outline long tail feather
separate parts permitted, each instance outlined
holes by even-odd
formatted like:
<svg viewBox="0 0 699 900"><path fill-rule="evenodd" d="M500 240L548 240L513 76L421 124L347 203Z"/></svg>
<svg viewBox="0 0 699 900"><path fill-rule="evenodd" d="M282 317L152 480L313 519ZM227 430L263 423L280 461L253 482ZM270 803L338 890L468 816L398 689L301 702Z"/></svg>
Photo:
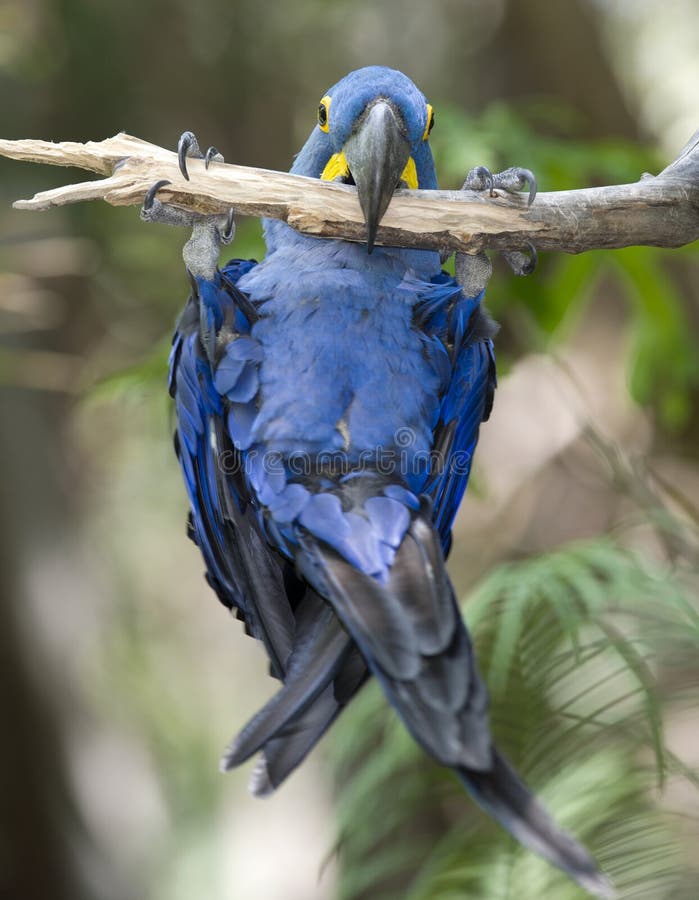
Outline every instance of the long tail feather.
<svg viewBox="0 0 699 900"><path fill-rule="evenodd" d="M475 800L522 844L564 871L592 895L604 898L613 898L617 896L611 884L599 871L594 861L584 848L571 836L557 825L539 801L535 798L510 765L495 748L493 754L493 765L490 771L475 771L463 768L457 770L462 781Z"/></svg>

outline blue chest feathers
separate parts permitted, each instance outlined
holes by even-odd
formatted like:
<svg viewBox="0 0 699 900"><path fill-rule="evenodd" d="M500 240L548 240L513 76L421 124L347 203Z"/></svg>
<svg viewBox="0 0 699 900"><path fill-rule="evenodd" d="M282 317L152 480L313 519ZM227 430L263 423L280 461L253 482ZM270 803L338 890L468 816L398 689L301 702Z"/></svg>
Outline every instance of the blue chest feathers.
<svg viewBox="0 0 699 900"><path fill-rule="evenodd" d="M285 455L343 451L350 459L371 459L379 450L399 446L403 453L429 453L438 410L440 390L450 371L441 343L414 326L414 311L418 298L415 274L400 256L377 251L369 258L364 247L305 240L289 250L279 249L242 279L238 286L248 293L262 315L251 333L264 349L259 371L261 393L254 440Z"/></svg>

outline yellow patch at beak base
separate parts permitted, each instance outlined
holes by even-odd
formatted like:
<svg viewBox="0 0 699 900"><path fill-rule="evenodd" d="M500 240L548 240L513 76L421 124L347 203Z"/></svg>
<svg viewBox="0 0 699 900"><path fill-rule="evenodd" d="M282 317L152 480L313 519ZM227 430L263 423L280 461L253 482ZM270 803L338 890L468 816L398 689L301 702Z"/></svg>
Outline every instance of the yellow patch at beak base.
<svg viewBox="0 0 699 900"><path fill-rule="evenodd" d="M321 174L321 180L333 181L337 178L348 178L350 175L349 167L344 152L332 154ZM410 189L418 189L418 180L415 163L412 157L410 157L401 176L401 180L405 182Z"/></svg>
<svg viewBox="0 0 699 900"><path fill-rule="evenodd" d="M340 152L332 155L328 161L321 175L321 180L333 181L339 177L349 178L350 170L344 152Z"/></svg>
<svg viewBox="0 0 699 900"><path fill-rule="evenodd" d="M415 163L411 155L401 176L401 180L405 181L409 189L418 189L418 178Z"/></svg>

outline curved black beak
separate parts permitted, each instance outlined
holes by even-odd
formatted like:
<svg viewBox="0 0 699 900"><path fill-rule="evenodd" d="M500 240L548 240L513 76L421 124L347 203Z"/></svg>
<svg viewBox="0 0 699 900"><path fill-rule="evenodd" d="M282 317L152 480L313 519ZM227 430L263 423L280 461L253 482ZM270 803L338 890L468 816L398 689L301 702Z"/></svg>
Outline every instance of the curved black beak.
<svg viewBox="0 0 699 900"><path fill-rule="evenodd" d="M379 100L370 107L354 132L346 142L343 149L348 166L357 188L360 204L366 221L368 253L372 252L377 229L403 173L410 155L410 146L394 110L387 101Z"/></svg>

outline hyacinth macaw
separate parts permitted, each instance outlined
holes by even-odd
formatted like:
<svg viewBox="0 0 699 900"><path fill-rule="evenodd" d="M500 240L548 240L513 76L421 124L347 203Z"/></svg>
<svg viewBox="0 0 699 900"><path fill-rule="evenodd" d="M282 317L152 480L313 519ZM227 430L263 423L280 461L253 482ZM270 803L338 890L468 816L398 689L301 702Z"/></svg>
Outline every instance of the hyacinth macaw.
<svg viewBox="0 0 699 900"><path fill-rule="evenodd" d="M157 201L158 181L144 201L144 219L195 226L184 256L193 290L175 331L170 363L170 387L177 413L176 447L190 502L189 532L204 557L208 582L221 600L263 644L281 688L232 743L221 764L226 770L260 753L250 787L256 795L273 791L303 759L372 674L414 738L436 761L454 770L474 799L522 843L566 871L593 895L613 895L588 853L557 826L492 743L487 719L487 695L445 566L454 518L465 490L480 424L490 413L495 383L492 323L481 304L490 269L486 257L459 257L456 279L443 272L437 252L374 246L377 227L397 187L436 189L438 182L428 139L435 117L423 94L401 72L373 66L349 74L322 96L314 129L294 162L291 173L355 184L366 224L366 244L304 236L278 220L263 223L267 254L261 263L234 259L218 269L219 246L233 236L232 220L186 215ZM493 175L481 167L470 172L465 187L536 191L532 174L519 168ZM202 157L193 134L186 132L179 143L180 166L187 178L187 157ZM210 147L205 164L222 158Z"/></svg>

